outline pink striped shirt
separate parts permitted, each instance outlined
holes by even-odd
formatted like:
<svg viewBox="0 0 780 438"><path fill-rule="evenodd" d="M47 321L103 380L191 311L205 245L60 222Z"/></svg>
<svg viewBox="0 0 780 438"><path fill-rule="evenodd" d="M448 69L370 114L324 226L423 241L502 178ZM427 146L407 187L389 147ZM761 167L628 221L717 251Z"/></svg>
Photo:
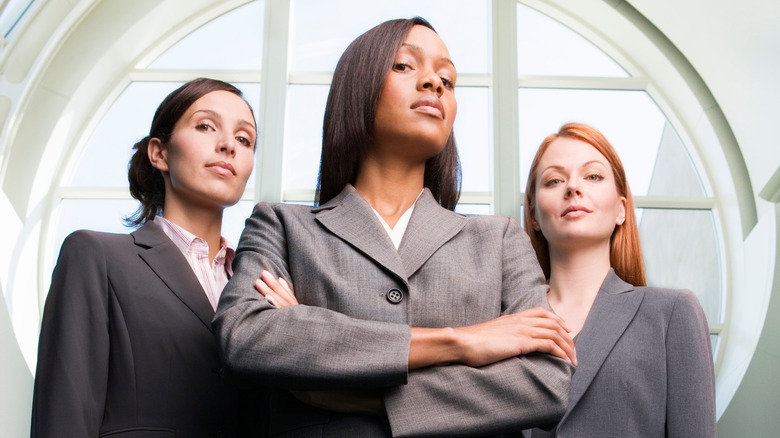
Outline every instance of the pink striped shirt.
<svg viewBox="0 0 780 438"><path fill-rule="evenodd" d="M235 251L232 245L222 236L221 241L221 247L212 263L209 263L209 248L205 241L159 215L154 221L159 223L165 233L179 249L185 257L203 288L211 305L215 310L222 291L233 273L232 268L232 261L235 255Z"/></svg>

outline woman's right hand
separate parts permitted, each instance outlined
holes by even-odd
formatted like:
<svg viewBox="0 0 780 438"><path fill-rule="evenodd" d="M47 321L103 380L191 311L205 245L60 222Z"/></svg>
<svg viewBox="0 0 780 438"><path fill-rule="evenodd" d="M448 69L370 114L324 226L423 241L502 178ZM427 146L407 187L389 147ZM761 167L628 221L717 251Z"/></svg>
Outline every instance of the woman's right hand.
<svg viewBox="0 0 780 438"><path fill-rule="evenodd" d="M478 367L494 363L512 357L535 352L548 353L577 365L574 343L562 318L544 308L538 307L512 314L504 315L486 322L470 326L440 329L428 328L412 328L412 338L409 356L409 368L412 369L445 363L459 363L474 367Z"/></svg>
<svg viewBox="0 0 780 438"><path fill-rule="evenodd" d="M264 270L260 278L255 281L255 287L266 299L271 304L278 308L284 307L290 305L295 305L299 304L289 284L281 276L277 279L269 272Z"/></svg>
<svg viewBox="0 0 780 438"><path fill-rule="evenodd" d="M512 314L508 314L480 324L455 328L456 335L464 353L461 363L475 367L486 365L511 357L536 352L548 353L577 365L576 353L573 340L564 321L560 316L541 307L536 307Z"/></svg>

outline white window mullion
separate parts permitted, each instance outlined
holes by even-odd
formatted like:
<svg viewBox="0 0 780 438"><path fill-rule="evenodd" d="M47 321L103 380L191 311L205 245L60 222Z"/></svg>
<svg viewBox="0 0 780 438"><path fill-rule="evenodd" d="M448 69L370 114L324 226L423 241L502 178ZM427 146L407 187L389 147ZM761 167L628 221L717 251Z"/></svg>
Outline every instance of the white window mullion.
<svg viewBox="0 0 780 438"><path fill-rule="evenodd" d="M519 163L518 96L517 49L516 27L517 25L516 0L492 0L492 50L493 84L492 95L493 101L494 171L493 185L494 195L494 214L520 217L521 209Z"/></svg>
<svg viewBox="0 0 780 438"><path fill-rule="evenodd" d="M265 2L264 47L261 80L261 95L258 151L256 155L256 180L255 193L256 201L282 202L282 171L283 167L285 114L288 73L288 61L290 26L290 14L293 0L274 0Z"/></svg>

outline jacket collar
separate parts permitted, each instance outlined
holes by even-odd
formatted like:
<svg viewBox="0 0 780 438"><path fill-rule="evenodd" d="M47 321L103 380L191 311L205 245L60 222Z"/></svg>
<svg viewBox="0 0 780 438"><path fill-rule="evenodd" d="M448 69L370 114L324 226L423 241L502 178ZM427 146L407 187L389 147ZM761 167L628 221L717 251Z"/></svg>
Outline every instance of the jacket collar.
<svg viewBox="0 0 780 438"><path fill-rule="evenodd" d="M201 285L181 252L162 230L158 224L153 221L145 224L140 228L132 233L135 244L139 247L139 255L149 267L168 287L204 324L211 331L211 322L215 313L209 302Z"/></svg>
<svg viewBox="0 0 780 438"><path fill-rule="evenodd" d="M382 225L370 206L352 185L347 185L340 194L325 204L312 210L315 214L316 220L333 233L393 273L408 285L408 279L431 257L433 253L462 229L466 221L465 217L440 207L428 188L418 198L400 247L396 250Z"/></svg>
<svg viewBox="0 0 780 438"><path fill-rule="evenodd" d="M610 269L589 312L582 330L578 336L576 345L579 365L572 378L568 410L559 424L563 424L589 387L605 360L636 314L644 295L644 290L625 282L616 275L614 270Z"/></svg>

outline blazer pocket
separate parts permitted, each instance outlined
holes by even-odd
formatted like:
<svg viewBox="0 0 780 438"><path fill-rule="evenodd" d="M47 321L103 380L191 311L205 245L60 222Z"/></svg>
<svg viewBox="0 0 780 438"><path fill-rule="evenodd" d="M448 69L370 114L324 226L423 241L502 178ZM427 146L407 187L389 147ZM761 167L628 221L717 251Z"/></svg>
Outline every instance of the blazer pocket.
<svg viewBox="0 0 780 438"><path fill-rule="evenodd" d="M129 428L111 431L100 434L100 438L169 438L177 436L175 430L167 428L143 427L137 427L133 428Z"/></svg>

